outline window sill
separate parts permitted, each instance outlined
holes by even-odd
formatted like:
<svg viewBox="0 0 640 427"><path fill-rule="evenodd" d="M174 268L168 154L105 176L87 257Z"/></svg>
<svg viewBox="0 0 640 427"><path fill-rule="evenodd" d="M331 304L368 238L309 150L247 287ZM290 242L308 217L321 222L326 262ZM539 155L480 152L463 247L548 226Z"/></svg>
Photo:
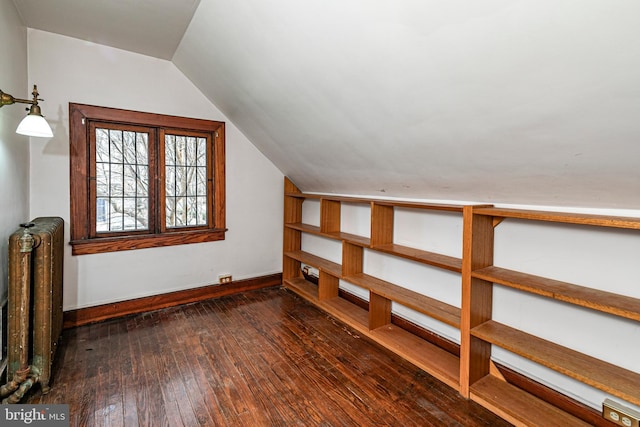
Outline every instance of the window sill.
<svg viewBox="0 0 640 427"><path fill-rule="evenodd" d="M153 235L143 235L120 237L110 237L71 241L69 244L72 246L72 255L82 255L150 248L216 241L225 239L225 235L226 229L216 229L214 230L175 232Z"/></svg>

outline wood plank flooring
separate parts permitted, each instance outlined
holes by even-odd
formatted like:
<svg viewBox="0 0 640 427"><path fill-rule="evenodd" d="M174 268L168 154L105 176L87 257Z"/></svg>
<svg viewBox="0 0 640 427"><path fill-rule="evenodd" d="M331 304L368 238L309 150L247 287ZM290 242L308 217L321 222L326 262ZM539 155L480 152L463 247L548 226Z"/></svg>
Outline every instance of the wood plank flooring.
<svg viewBox="0 0 640 427"><path fill-rule="evenodd" d="M64 331L54 369L51 393L43 396L37 388L28 398L27 403L66 403L70 404L71 426L460 426L509 426L505 422L475 403L461 398L458 393L337 321L283 288L268 288L75 328Z"/></svg>

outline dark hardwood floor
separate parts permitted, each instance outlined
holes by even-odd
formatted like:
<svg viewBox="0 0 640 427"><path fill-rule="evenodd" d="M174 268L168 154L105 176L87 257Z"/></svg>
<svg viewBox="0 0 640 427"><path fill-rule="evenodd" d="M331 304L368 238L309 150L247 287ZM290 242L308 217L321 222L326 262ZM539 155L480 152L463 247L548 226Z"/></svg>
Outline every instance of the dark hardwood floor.
<svg viewBox="0 0 640 427"><path fill-rule="evenodd" d="M69 403L72 426L361 426L505 426L510 425L473 402L464 399L456 392L317 309L290 292L280 288L269 288L76 328L64 331L54 371L51 392L43 396L37 388L29 397L26 403Z"/></svg>

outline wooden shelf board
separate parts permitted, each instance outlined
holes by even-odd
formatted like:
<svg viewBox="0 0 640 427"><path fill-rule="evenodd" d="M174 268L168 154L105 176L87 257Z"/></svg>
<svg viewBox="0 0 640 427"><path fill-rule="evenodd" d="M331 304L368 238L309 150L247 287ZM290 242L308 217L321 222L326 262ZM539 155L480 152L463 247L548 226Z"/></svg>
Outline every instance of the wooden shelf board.
<svg viewBox="0 0 640 427"><path fill-rule="evenodd" d="M432 317L440 321L456 328L460 328L460 309L435 299L426 296L413 291L393 284L363 273L356 274L344 277L344 280L367 289L376 294Z"/></svg>
<svg viewBox="0 0 640 427"><path fill-rule="evenodd" d="M531 220L557 222L575 224L600 226L617 228L636 229L640 229L640 218L583 214L530 210L526 210L502 208L497 208L480 208L474 209L474 214L493 216L507 218L517 218Z"/></svg>
<svg viewBox="0 0 640 427"><path fill-rule="evenodd" d="M303 263L308 264L335 277L341 278L342 273L342 269L340 265L317 256L300 250L301 251L295 251L285 252L284 255L290 258L292 258Z"/></svg>
<svg viewBox="0 0 640 427"><path fill-rule="evenodd" d="M455 389L459 390L460 361L458 357L429 342L422 339L401 328L394 325L386 325L369 332L369 336L377 342L446 384Z"/></svg>
<svg viewBox="0 0 640 427"><path fill-rule="evenodd" d="M321 199L340 202L362 204L366 204L375 203L381 205L399 207L432 210L462 212L464 205L431 203L381 199L368 198L344 196L325 194L299 193L292 193L288 192L283 195L290 197L314 199Z"/></svg>
<svg viewBox="0 0 640 427"><path fill-rule="evenodd" d="M614 365L524 332L493 321L487 321L471 330L471 335L540 364L556 371L636 405L640 405L640 374Z"/></svg>
<svg viewBox="0 0 640 427"><path fill-rule="evenodd" d="M471 272L473 277L550 298L627 318L633 320L640 321L640 299L630 297L550 279L493 266Z"/></svg>
<svg viewBox="0 0 640 427"><path fill-rule="evenodd" d="M360 332L368 331L368 311L340 297L336 297L325 301L321 301L319 306L336 318L344 322L353 327Z"/></svg>
<svg viewBox="0 0 640 427"><path fill-rule="evenodd" d="M295 193L287 192L283 194L286 197L292 197L306 199L320 199L322 196L318 194L300 193Z"/></svg>
<svg viewBox="0 0 640 427"><path fill-rule="evenodd" d="M304 232L305 232L312 234L323 235L325 234L320 231L320 227L302 223L285 223L284 226L291 229L298 230Z"/></svg>
<svg viewBox="0 0 640 427"><path fill-rule="evenodd" d="M318 287L314 284L304 279L305 278L297 277L299 278L286 279L282 281L285 286L304 298L312 302L317 303L318 301Z"/></svg>
<svg viewBox="0 0 640 427"><path fill-rule="evenodd" d="M371 247L373 249L382 252L438 267L455 272L460 273L462 268L462 259L418 249L413 248L396 244L382 244Z"/></svg>
<svg viewBox="0 0 640 427"><path fill-rule="evenodd" d="M515 425L537 427L560 426L589 426L591 425L530 394L492 375L488 375L471 385L471 399L479 403L488 409Z"/></svg>
<svg viewBox="0 0 640 427"><path fill-rule="evenodd" d="M340 240L357 245L357 246L368 247L370 246L370 238L353 234L341 232L335 232L331 233L325 233L326 236L337 240Z"/></svg>
<svg viewBox="0 0 640 427"><path fill-rule="evenodd" d="M321 231L320 227L301 223L287 223L284 227L308 233L335 240L346 241L359 246L368 247L370 246L370 238L353 234L341 232L336 232L326 233Z"/></svg>
<svg viewBox="0 0 640 427"><path fill-rule="evenodd" d="M341 321L353 327L361 333L368 333L368 311L342 298L337 297L326 300L320 300L318 297L318 286L302 278L286 279L282 282L285 286L314 305Z"/></svg>
<svg viewBox="0 0 640 427"><path fill-rule="evenodd" d="M417 202L400 201L386 200L374 200L375 203L380 205L415 209L432 210L441 211L462 212L463 210L463 205L447 204L436 204Z"/></svg>

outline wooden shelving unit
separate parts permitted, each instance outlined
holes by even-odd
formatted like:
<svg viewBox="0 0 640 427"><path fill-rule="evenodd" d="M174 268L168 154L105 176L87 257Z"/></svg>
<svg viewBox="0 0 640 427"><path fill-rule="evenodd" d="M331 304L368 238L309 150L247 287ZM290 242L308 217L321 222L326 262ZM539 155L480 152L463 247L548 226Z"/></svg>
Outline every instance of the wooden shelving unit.
<svg viewBox="0 0 640 427"><path fill-rule="evenodd" d="M400 304L456 328L460 328L460 309L432 298L364 273L363 268L364 248L459 273L462 267L462 259L395 244L393 240L394 207L428 210L462 212L462 206L448 205L433 205L372 199L311 195L303 194L289 180L285 178L283 282L285 286L345 323L429 373L457 390L460 388L460 361L459 357L391 323L391 313L392 303ZM371 212L371 237L360 236L343 232L340 223L341 206L343 202L369 205ZM301 247L302 232L340 241L342 245L342 261L340 265L309 253L304 252ZM365 310L339 297L339 279L367 290L369 294L369 309ZM302 223L302 204L307 199L320 200L320 227ZM301 277L301 264L309 265L319 270L319 278L317 286Z"/></svg>
<svg viewBox="0 0 640 427"><path fill-rule="evenodd" d="M567 421L567 414L554 408L546 408L546 403L491 374L491 345L497 346L560 373L636 405L640 404L640 374L614 365L513 328L492 320L493 286L502 286L629 319L640 321L640 300L608 292L503 268L493 265L494 228L506 218L640 230L640 219L508 209L469 206L464 208L463 287L461 337L461 393L482 404L517 425L579 425L577 420ZM545 415L544 419L538 417L543 411ZM536 417L530 416L534 410Z"/></svg>
<svg viewBox="0 0 640 427"><path fill-rule="evenodd" d="M301 193L292 182L285 178L283 282L286 287L385 347L516 425L531 426L572 425L590 425L506 381L499 373L491 359L491 347L496 346L636 405L640 405L640 374L611 364L497 322L492 317L494 286L501 286L635 321L640 321L640 300L613 293L500 267L494 265L494 229L506 218L537 221L640 230L640 219L499 208L488 206L465 206L428 204ZM456 307L363 272L363 255L365 249L461 274L461 307ZM397 244L393 242L394 208L402 208L461 213L463 220L462 259ZM460 330L460 353L459 357L391 323L392 304L400 304ZM341 203L366 204L370 209L370 238L343 232L340 223ZM336 263L302 250L302 237L304 233L339 241L342 245L341 264ZM361 308L339 296L339 280L369 291L368 310ZM320 226L302 223L302 204L309 199L320 202ZM319 270L318 285L307 281L301 275L301 264L309 265Z"/></svg>

